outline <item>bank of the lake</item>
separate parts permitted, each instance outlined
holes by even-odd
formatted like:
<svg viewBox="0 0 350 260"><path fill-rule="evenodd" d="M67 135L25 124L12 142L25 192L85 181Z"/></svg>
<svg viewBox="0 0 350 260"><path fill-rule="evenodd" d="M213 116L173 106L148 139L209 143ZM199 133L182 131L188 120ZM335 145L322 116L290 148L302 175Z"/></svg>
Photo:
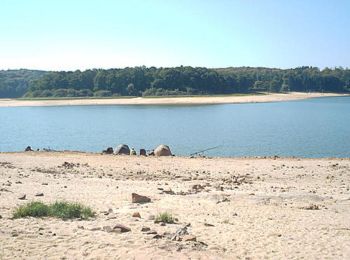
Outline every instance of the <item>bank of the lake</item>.
<svg viewBox="0 0 350 260"><path fill-rule="evenodd" d="M75 106L84 105L188 105L219 104L242 103L280 102L285 101L298 100L312 98L323 97L342 96L346 94L330 93L316 93L294 92L289 93L272 93L245 95L233 95L211 96L207 96L175 97L171 97L143 98L139 97L133 98L114 98L92 99L46 99L29 100L23 99L0 99L0 107L36 106L70 106L77 105Z"/></svg>

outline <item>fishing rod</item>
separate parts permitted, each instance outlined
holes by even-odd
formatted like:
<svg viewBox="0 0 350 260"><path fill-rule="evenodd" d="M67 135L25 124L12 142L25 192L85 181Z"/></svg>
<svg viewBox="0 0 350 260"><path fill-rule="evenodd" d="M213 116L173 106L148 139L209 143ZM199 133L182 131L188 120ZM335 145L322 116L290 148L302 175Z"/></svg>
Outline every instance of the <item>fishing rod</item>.
<svg viewBox="0 0 350 260"><path fill-rule="evenodd" d="M223 145L219 145L219 146L212 147L196 152L189 155L191 156L196 155L204 152L218 148L222 146Z"/></svg>

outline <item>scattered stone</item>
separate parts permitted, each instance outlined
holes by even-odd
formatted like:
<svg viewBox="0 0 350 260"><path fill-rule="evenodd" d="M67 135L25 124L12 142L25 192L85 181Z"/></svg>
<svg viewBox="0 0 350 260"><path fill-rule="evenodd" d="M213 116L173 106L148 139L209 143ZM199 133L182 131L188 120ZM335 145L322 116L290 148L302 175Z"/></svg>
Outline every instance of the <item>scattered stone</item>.
<svg viewBox="0 0 350 260"><path fill-rule="evenodd" d="M160 193L163 194L175 195L175 192L170 188L166 189L162 189L164 190Z"/></svg>
<svg viewBox="0 0 350 260"><path fill-rule="evenodd" d="M163 238L163 236L159 234L155 234L157 235L153 236L153 239L159 239Z"/></svg>
<svg viewBox="0 0 350 260"><path fill-rule="evenodd" d="M162 222L160 222L160 226L166 226L166 223Z"/></svg>
<svg viewBox="0 0 350 260"><path fill-rule="evenodd" d="M102 229L99 227L94 227L89 230L91 231L98 231Z"/></svg>
<svg viewBox="0 0 350 260"><path fill-rule="evenodd" d="M22 182L20 181L16 181L15 184L22 184Z"/></svg>
<svg viewBox="0 0 350 260"><path fill-rule="evenodd" d="M178 229L175 233L171 239L171 240L176 241L174 240L178 241L182 239L180 238L185 235L188 235L189 234L187 229L191 224L189 223L183 227Z"/></svg>
<svg viewBox="0 0 350 260"><path fill-rule="evenodd" d="M148 220L152 220L150 221L155 220L156 216L155 218L155 215L149 215Z"/></svg>
<svg viewBox="0 0 350 260"><path fill-rule="evenodd" d="M214 227L214 225L209 223L204 223L204 225L210 227Z"/></svg>
<svg viewBox="0 0 350 260"><path fill-rule="evenodd" d="M32 146L28 146L25 148L25 152L33 151L31 147Z"/></svg>
<svg viewBox="0 0 350 260"><path fill-rule="evenodd" d="M107 232L111 232L114 230L109 226L103 226L102 230Z"/></svg>
<svg viewBox="0 0 350 260"><path fill-rule="evenodd" d="M320 206L319 205L311 204L311 205L304 207L300 208L302 209L309 210L320 210Z"/></svg>
<svg viewBox="0 0 350 260"><path fill-rule="evenodd" d="M140 156L146 156L146 150L144 149L140 149Z"/></svg>
<svg viewBox="0 0 350 260"><path fill-rule="evenodd" d="M157 232L153 230L151 230L146 233L148 235L152 235L157 234Z"/></svg>
<svg viewBox="0 0 350 260"><path fill-rule="evenodd" d="M119 155L130 155L130 149L128 145L124 144L122 144L118 145L115 149L114 154Z"/></svg>
<svg viewBox="0 0 350 260"><path fill-rule="evenodd" d="M182 241L197 241L197 240L196 236L192 235L185 235L184 237L183 235Z"/></svg>
<svg viewBox="0 0 350 260"><path fill-rule="evenodd" d="M41 184L47 186L49 184L45 182Z"/></svg>
<svg viewBox="0 0 350 260"><path fill-rule="evenodd" d="M221 200L217 201L217 204L225 202L229 202L230 200L226 197Z"/></svg>
<svg viewBox="0 0 350 260"><path fill-rule="evenodd" d="M102 151L103 154L113 154L114 152L113 148L112 147L108 147L107 149Z"/></svg>
<svg viewBox="0 0 350 260"><path fill-rule="evenodd" d="M121 224L117 224L113 227L113 231L117 231L120 230L121 233L130 232L131 230L131 229Z"/></svg>
<svg viewBox="0 0 350 260"><path fill-rule="evenodd" d="M136 194L137 193L132 193L132 203L146 203L151 202L151 199L148 197Z"/></svg>
<svg viewBox="0 0 350 260"><path fill-rule="evenodd" d="M27 199L26 198L26 194L21 194L18 198L18 199L23 200Z"/></svg>
<svg viewBox="0 0 350 260"><path fill-rule="evenodd" d="M169 146L165 145L159 145L154 151L154 155L157 156L172 156L172 154L170 150Z"/></svg>
<svg viewBox="0 0 350 260"><path fill-rule="evenodd" d="M132 215L132 217L137 218L141 218L141 216L139 212L134 212Z"/></svg>
<svg viewBox="0 0 350 260"><path fill-rule="evenodd" d="M40 192L39 192L34 195L38 197L40 196L44 196L44 193Z"/></svg>
<svg viewBox="0 0 350 260"><path fill-rule="evenodd" d="M148 227L142 227L141 230L141 232L146 232L150 231L150 228Z"/></svg>

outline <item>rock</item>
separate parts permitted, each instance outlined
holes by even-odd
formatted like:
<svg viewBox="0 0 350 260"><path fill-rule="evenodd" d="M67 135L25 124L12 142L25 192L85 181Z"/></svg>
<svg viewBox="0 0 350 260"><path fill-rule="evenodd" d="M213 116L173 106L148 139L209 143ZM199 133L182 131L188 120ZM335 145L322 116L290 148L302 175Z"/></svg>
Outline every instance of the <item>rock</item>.
<svg viewBox="0 0 350 260"><path fill-rule="evenodd" d="M128 146L129 145L123 144L118 145L115 149L114 154L118 155L122 155L122 154L126 155L130 155L130 150Z"/></svg>
<svg viewBox="0 0 350 260"><path fill-rule="evenodd" d="M23 200L27 199L26 198L26 194L21 194L18 198L18 199Z"/></svg>
<svg viewBox="0 0 350 260"><path fill-rule="evenodd" d="M157 235L153 236L153 239L159 239L163 238L163 236L159 234L155 234Z"/></svg>
<svg viewBox="0 0 350 260"><path fill-rule="evenodd" d="M2 215L0 215L0 219L2 219Z"/></svg>
<svg viewBox="0 0 350 260"><path fill-rule="evenodd" d="M141 232L146 232L150 231L150 228L148 227L142 227L141 230Z"/></svg>
<svg viewBox="0 0 350 260"><path fill-rule="evenodd" d="M132 217L137 218L141 218L141 216L139 212L134 212L132 215Z"/></svg>
<svg viewBox="0 0 350 260"><path fill-rule="evenodd" d="M102 230L107 232L111 232L114 230L109 226L103 226Z"/></svg>
<svg viewBox="0 0 350 260"><path fill-rule="evenodd" d="M32 146L28 146L25 148L25 152L33 151L31 147Z"/></svg>
<svg viewBox="0 0 350 260"><path fill-rule="evenodd" d="M102 151L103 154L113 154L114 152L113 148L112 147L108 147L107 149Z"/></svg>
<svg viewBox="0 0 350 260"><path fill-rule="evenodd" d="M157 232L153 230L148 231L146 234L149 235L153 235L157 234Z"/></svg>
<svg viewBox="0 0 350 260"><path fill-rule="evenodd" d="M151 202L151 199L148 197L144 196L134 193L132 193L132 203L146 203Z"/></svg>
<svg viewBox="0 0 350 260"><path fill-rule="evenodd" d="M150 221L155 220L155 215L150 215L148 218L148 220L152 220Z"/></svg>
<svg viewBox="0 0 350 260"><path fill-rule="evenodd" d="M121 233L130 232L131 230L131 229L121 224L117 224L113 227L113 231L117 231L120 230Z"/></svg>
<svg viewBox="0 0 350 260"><path fill-rule="evenodd" d="M204 225L210 227L214 227L214 225L209 223L204 223Z"/></svg>
<svg viewBox="0 0 350 260"><path fill-rule="evenodd" d="M172 154L170 150L169 146L165 145L159 145L154 151L154 155L157 156L171 156Z"/></svg>
<svg viewBox="0 0 350 260"><path fill-rule="evenodd" d="M44 193L40 192L39 192L34 195L38 197L39 196L44 196Z"/></svg>
<svg viewBox="0 0 350 260"><path fill-rule="evenodd" d="M196 236L192 235L185 235L182 239L182 241L197 241Z"/></svg>
<svg viewBox="0 0 350 260"><path fill-rule="evenodd" d="M43 185L47 185L49 184L45 182L43 183L41 184Z"/></svg>
<svg viewBox="0 0 350 260"><path fill-rule="evenodd" d="M102 229L99 227L94 227L89 230L91 231L98 231Z"/></svg>
<svg viewBox="0 0 350 260"><path fill-rule="evenodd" d="M137 154L134 148L131 148L130 153L130 155L137 155Z"/></svg>
<svg viewBox="0 0 350 260"><path fill-rule="evenodd" d="M146 150L144 149L140 149L140 155L142 156L146 156Z"/></svg>
<svg viewBox="0 0 350 260"><path fill-rule="evenodd" d="M187 224L183 227L178 229L175 233L171 239L171 240L175 241L179 241L181 238L181 237L189 234L187 228L191 226L191 224L189 223Z"/></svg>

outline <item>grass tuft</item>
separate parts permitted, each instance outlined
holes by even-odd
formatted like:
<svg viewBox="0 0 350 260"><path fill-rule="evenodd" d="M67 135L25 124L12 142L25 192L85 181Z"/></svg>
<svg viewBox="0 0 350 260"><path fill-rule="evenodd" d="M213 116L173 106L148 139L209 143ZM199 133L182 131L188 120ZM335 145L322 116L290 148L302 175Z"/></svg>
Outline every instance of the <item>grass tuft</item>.
<svg viewBox="0 0 350 260"><path fill-rule="evenodd" d="M22 218L30 216L31 217L55 217L63 219L71 219L75 218L86 219L96 216L95 215L91 208L82 205L78 203L73 203L62 201L58 202L51 204L47 205L41 202L30 202L17 208L13 214L13 218Z"/></svg>
<svg viewBox="0 0 350 260"><path fill-rule="evenodd" d="M164 213L161 213L156 217L155 222L158 223L162 222L164 223L173 224L175 222L173 217L170 213L166 212L162 212Z"/></svg>
<svg viewBox="0 0 350 260"><path fill-rule="evenodd" d="M49 215L49 210L50 212L49 206L48 206L41 202L31 202L24 205L23 205L16 209L13 215L14 218L22 218L27 216L38 217L44 217Z"/></svg>

